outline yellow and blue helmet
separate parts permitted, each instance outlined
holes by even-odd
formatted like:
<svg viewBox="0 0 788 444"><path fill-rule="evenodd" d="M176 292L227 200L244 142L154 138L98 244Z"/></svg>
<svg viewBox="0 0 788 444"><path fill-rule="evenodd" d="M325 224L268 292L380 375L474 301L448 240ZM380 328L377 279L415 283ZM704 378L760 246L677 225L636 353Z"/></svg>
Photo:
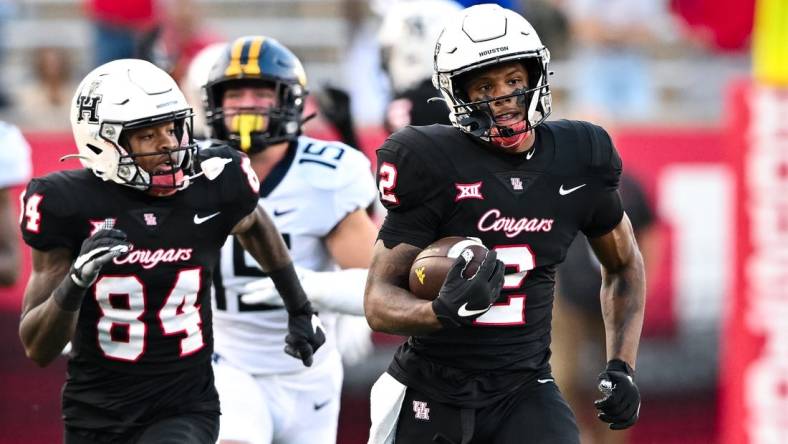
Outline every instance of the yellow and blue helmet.
<svg viewBox="0 0 788 444"><path fill-rule="evenodd" d="M227 142L232 146L247 153L258 152L273 144L293 140L300 135L303 121L303 112L307 93L305 71L299 59L287 48L273 38L262 36L246 36L237 39L228 44L213 66L204 89L203 98L207 121L212 137ZM246 109L234 116L228 116L222 106L222 96L227 89L247 86L274 88L277 103L272 107L264 109Z"/></svg>

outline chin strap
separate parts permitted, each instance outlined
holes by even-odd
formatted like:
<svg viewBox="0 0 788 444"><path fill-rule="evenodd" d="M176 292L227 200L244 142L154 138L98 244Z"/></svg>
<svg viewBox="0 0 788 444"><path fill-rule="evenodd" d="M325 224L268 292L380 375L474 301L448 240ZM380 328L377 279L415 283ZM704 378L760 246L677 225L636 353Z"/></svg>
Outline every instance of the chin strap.
<svg viewBox="0 0 788 444"><path fill-rule="evenodd" d="M231 158L213 157L208 159L207 159L200 162L201 171L200 172L190 176L184 176L181 181L181 185L177 188L177 192L188 187L191 183L191 181L199 177L204 176L209 180L212 181L222 173L225 165L232 162Z"/></svg>
<svg viewBox="0 0 788 444"><path fill-rule="evenodd" d="M488 141L492 144L506 149L510 149L519 146L527 138L530 133L527 123L523 120L511 126L501 126L495 125L493 120L489 113L479 109L476 109L459 119L458 123L465 131L474 136Z"/></svg>
<svg viewBox="0 0 788 444"><path fill-rule="evenodd" d="M490 134L490 141L491 143L506 149L517 147L527 138L530 133L530 130L526 130L527 126L524 120L512 126L496 126L491 129Z"/></svg>
<svg viewBox="0 0 788 444"><path fill-rule="evenodd" d="M225 167L225 165L232 162L231 158L213 157L200 162L201 172L188 176L184 175L180 180L178 187L160 187L152 186L149 191L151 194L159 196L167 196L179 191L186 189L194 179L204 176L209 180L212 181L220 175Z"/></svg>
<svg viewBox="0 0 788 444"><path fill-rule="evenodd" d="M70 154L62 156L58 161L62 162L66 160L74 158L82 160L88 160L87 156L83 156L78 154Z"/></svg>

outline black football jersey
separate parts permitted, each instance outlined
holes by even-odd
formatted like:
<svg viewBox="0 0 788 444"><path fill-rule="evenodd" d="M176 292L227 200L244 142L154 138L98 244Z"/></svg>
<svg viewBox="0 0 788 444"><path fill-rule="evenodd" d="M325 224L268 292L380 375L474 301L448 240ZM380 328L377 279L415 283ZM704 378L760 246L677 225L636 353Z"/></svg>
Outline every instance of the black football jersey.
<svg viewBox="0 0 788 444"><path fill-rule="evenodd" d="M621 161L607 133L600 127L584 122L562 120L537 126L535 148L527 153L511 154L502 152L450 126L407 127L391 136L378 151L378 182L381 201L389 211L378 237L390 248L402 242L423 248L433 241L448 236L477 236L488 248L496 250L507 271L500 297L489 311L475 320L472 327L441 330L427 335L411 337L398 351L388 371L397 379L446 401L473 404L491 402L499 394L525 381L524 373L533 376L548 372L551 315L556 269L579 230L591 238L607 233L620 222L623 212L617 189L622 168Z"/></svg>
<svg viewBox="0 0 788 444"><path fill-rule="evenodd" d="M35 249L44 251L66 247L75 259L83 241L109 220L127 235L132 247L129 253L106 264L95 282L88 290L81 306L70 357L72 364L104 367L115 372L134 374L157 374L173 372L208 362L212 352L212 327L210 295L213 269L222 246L233 227L257 206L259 183L245 155L226 147L202 150L201 158L221 157L229 160L221 174L212 181L204 177L196 178L188 188L166 197L155 197L134 189L99 179L88 169L57 172L31 181L24 194L24 212L20 222L24 241Z"/></svg>

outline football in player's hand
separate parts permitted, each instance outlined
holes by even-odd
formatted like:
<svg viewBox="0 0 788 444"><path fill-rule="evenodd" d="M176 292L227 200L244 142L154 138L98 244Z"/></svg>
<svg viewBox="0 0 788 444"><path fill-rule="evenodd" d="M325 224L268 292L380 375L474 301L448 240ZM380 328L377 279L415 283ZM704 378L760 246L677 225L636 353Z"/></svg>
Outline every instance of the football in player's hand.
<svg viewBox="0 0 788 444"><path fill-rule="evenodd" d="M487 248L476 238L453 236L440 239L429 245L417 255L410 269L409 280L410 291L416 296L425 300L433 300L437 297L447 275L455 260L464 250L468 249L473 254L463 272L463 277L470 278L476 273L487 252Z"/></svg>

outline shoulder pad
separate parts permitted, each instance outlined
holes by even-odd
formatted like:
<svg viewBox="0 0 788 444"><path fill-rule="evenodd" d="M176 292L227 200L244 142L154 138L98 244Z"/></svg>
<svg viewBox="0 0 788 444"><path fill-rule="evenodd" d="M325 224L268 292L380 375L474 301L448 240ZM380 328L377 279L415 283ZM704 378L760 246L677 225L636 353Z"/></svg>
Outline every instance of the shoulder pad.
<svg viewBox="0 0 788 444"><path fill-rule="evenodd" d="M28 184L23 196L22 208L23 212L20 216L20 228L25 242L34 248L44 251L59 247L76 248L71 231L73 224L68 220L78 214L79 199L84 197L84 190L67 176L78 174L79 170L53 173L43 177L32 179Z"/></svg>
<svg viewBox="0 0 788 444"><path fill-rule="evenodd" d="M620 160L609 135L602 127L585 121L577 121L579 125L585 133L590 143L590 154L589 165L593 168L605 168L616 162L620 164Z"/></svg>
<svg viewBox="0 0 788 444"><path fill-rule="evenodd" d="M343 188L359 180L362 175L371 176L371 163L362 152L343 143L335 141L324 141L302 136L298 140L297 152L293 162L296 169L305 182L315 188L325 190L334 190Z"/></svg>
<svg viewBox="0 0 788 444"><path fill-rule="evenodd" d="M434 124L425 126L408 126L390 136L390 138L404 144L426 144L419 150L430 150L430 148L448 139L455 138L462 135L461 131L449 125Z"/></svg>
<svg viewBox="0 0 788 444"><path fill-rule="evenodd" d="M252 210L258 199L260 183L250 164L247 156L243 153L226 145L219 144L200 150L199 155L202 170L206 176L196 179L210 181L218 191L221 201L237 207L242 215L246 215ZM220 160L212 163L211 159ZM213 174L208 172L213 169ZM207 167L211 162L211 168Z"/></svg>
<svg viewBox="0 0 788 444"><path fill-rule="evenodd" d="M590 157L589 166L591 173L600 176L607 186L614 189L618 187L623 166L621 159L609 135L602 127L586 122L579 122L586 132L590 143Z"/></svg>
<svg viewBox="0 0 788 444"><path fill-rule="evenodd" d="M198 156L200 164L200 170L205 173L205 178L211 181L215 181L218 178L222 179L229 175L233 175L233 173L228 174L229 169L238 170L245 155L242 153L226 145L212 145L200 149ZM234 167L229 164L234 164Z"/></svg>
<svg viewBox="0 0 788 444"><path fill-rule="evenodd" d="M432 125L427 127L415 127L409 126L391 135L377 151L377 180L381 203L389 210L407 209L421 204L439 194L442 189L442 177L447 177L448 168L453 168L443 154L438 145L447 139L450 134L446 133L446 126Z"/></svg>
<svg viewBox="0 0 788 444"><path fill-rule="evenodd" d="M202 161L212 157L220 157L237 159L241 157L241 153L225 144L218 144L208 140L209 141L201 141L197 142L199 147L198 158Z"/></svg>
<svg viewBox="0 0 788 444"><path fill-rule="evenodd" d="M594 175L602 178L608 186L617 187L622 169L622 163L609 135L602 127L583 121L562 120L549 123L558 144L561 148L564 165L576 165L578 173Z"/></svg>

